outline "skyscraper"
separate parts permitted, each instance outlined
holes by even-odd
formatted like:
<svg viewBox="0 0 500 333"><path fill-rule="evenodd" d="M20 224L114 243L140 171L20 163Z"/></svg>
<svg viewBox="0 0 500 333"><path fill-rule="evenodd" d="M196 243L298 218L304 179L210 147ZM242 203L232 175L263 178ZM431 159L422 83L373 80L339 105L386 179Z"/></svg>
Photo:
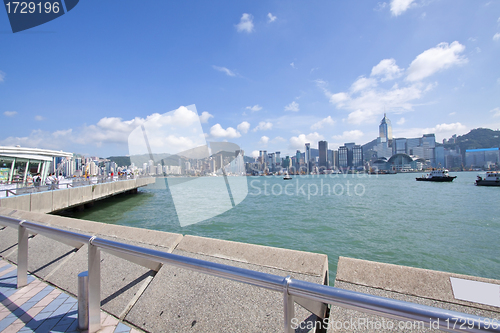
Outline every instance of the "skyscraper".
<svg viewBox="0 0 500 333"><path fill-rule="evenodd" d="M392 135L392 127L391 122L387 117L385 113L384 112L384 117L381 121L381 122L379 126L379 138L380 136L382 142L387 142L393 138Z"/></svg>
<svg viewBox="0 0 500 333"><path fill-rule="evenodd" d="M306 169L306 173L309 174L311 167L311 152L310 143L306 143L305 146L305 161L304 161Z"/></svg>
<svg viewBox="0 0 500 333"><path fill-rule="evenodd" d="M320 141L318 142L319 158L319 168L322 168L327 169L328 167L328 142L326 141Z"/></svg>

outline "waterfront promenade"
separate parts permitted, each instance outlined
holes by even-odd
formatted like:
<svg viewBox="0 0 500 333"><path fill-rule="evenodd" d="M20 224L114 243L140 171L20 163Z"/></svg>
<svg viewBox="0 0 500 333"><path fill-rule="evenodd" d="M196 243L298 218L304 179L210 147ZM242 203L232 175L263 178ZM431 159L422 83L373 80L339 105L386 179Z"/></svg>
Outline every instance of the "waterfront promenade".
<svg viewBox="0 0 500 333"><path fill-rule="evenodd" d="M85 205L90 205L95 201L104 199L121 193L130 192L136 192L138 188L155 182L155 178L149 177L147 178L140 178L114 181L110 182L85 185L86 186L72 187L47 191L29 193L0 198L0 207L9 208L26 211L42 213L50 213L73 207L83 207Z"/></svg>
<svg viewBox="0 0 500 333"><path fill-rule="evenodd" d="M269 290L168 265L147 268L103 251L101 255L101 309L122 321L149 332L183 332L187 331L206 332L210 331L231 332L274 332L283 330L283 295ZM179 255L286 277L290 274L293 278L328 285L328 259L326 255L198 237L144 229L112 225L1 207L0 215L22 219L61 229L99 237L105 239ZM78 294L77 275L87 269L88 245L75 248L38 234L29 238L28 272L72 295ZM17 264L18 232L13 228L7 227L0 230L0 256ZM295 314L300 321L314 321L316 317L296 303Z"/></svg>

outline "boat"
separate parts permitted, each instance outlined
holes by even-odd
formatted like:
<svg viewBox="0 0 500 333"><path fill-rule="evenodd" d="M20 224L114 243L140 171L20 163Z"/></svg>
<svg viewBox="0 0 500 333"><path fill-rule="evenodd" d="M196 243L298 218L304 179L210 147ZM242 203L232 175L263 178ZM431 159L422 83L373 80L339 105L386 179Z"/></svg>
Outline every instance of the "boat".
<svg viewBox="0 0 500 333"><path fill-rule="evenodd" d="M481 176L477 176L477 179L475 184L478 186L500 186L500 172L498 171L487 171L484 180Z"/></svg>
<svg viewBox="0 0 500 333"><path fill-rule="evenodd" d="M446 169L439 169L435 170L432 170L431 173L421 177L416 178L417 181L424 181L443 182L451 182L458 176L451 176L449 175L449 171Z"/></svg>
<svg viewBox="0 0 500 333"><path fill-rule="evenodd" d="M285 173L283 179L286 180L290 180L293 178L287 173Z"/></svg>

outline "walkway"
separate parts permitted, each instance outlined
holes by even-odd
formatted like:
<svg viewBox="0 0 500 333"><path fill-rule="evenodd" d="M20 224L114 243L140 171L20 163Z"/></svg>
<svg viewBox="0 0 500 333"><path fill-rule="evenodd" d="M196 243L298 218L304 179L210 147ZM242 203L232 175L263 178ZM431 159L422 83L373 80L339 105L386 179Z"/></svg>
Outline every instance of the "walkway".
<svg viewBox="0 0 500 333"><path fill-rule="evenodd" d="M77 306L77 299L51 286L31 275L28 276L28 285L17 290L17 267L4 260L0 260L0 333L31 332L43 333L48 332L73 332L78 333ZM131 328L105 312L101 311L101 333L140 333L141 331Z"/></svg>

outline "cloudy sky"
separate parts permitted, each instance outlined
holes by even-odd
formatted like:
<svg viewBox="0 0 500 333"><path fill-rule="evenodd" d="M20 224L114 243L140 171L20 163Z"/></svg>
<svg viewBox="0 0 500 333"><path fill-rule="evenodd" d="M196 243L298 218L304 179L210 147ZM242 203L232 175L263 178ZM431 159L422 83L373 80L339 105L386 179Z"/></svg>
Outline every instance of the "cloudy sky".
<svg viewBox="0 0 500 333"><path fill-rule="evenodd" d="M0 145L17 145L61 150L103 157L128 154L128 136L135 128L167 112L195 105L207 141L229 141L240 145L248 155L259 149L292 154L309 142L315 147L318 140L326 140L333 149L346 142L365 143L377 137L379 123L385 111L392 122L395 137L414 137L433 132L439 140L479 127L500 128L500 1L493 0L279 1L151 1L144 3L130 0L82 1L70 12L53 21L27 31L12 34L5 10L0 9Z"/></svg>

